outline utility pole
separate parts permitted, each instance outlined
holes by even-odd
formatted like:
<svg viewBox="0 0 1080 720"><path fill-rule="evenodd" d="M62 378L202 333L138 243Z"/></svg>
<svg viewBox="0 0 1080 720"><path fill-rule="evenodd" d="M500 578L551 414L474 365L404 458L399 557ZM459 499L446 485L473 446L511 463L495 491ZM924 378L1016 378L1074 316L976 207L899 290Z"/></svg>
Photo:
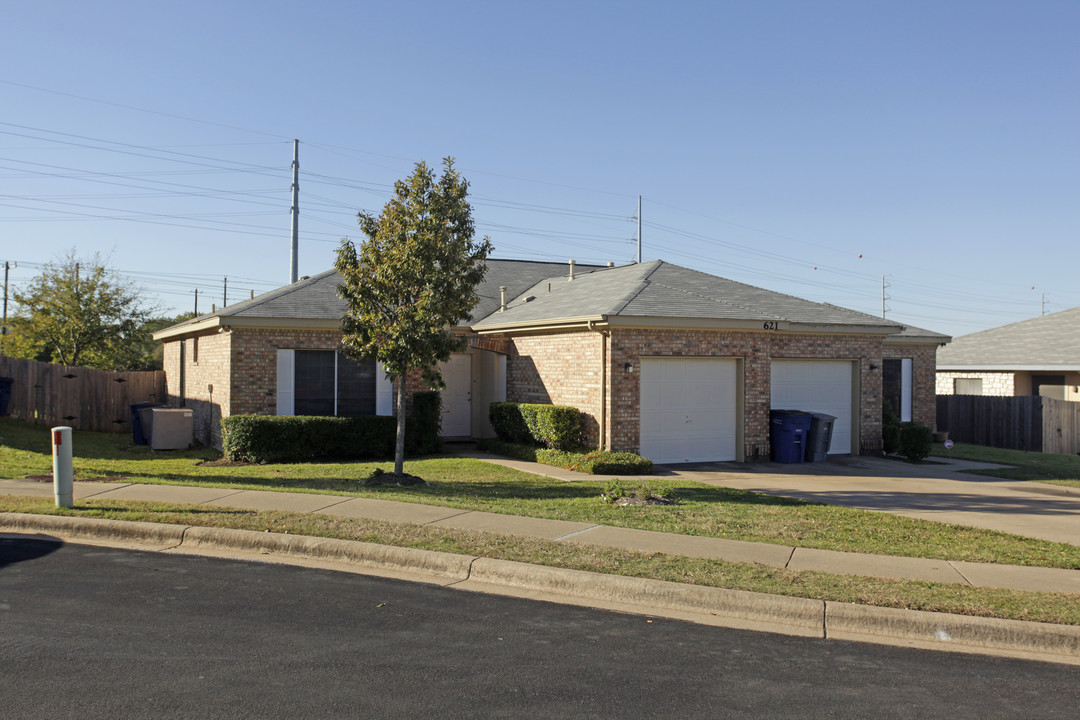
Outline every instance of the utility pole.
<svg viewBox="0 0 1080 720"><path fill-rule="evenodd" d="M292 192L291 227L290 283L295 283L298 278L298 217L299 213L298 200L299 185L298 180L298 170L299 166L298 157L298 139L294 139L294 156L292 166L293 173Z"/></svg>
<svg viewBox="0 0 1080 720"><path fill-rule="evenodd" d="M887 275L883 275L881 282L881 315L882 319L885 319L886 311L886 286L887 288L886 279Z"/></svg>
<svg viewBox="0 0 1080 720"><path fill-rule="evenodd" d="M637 218L637 262L639 265L642 261L642 199L641 195L638 195Z"/></svg>
<svg viewBox="0 0 1080 720"><path fill-rule="evenodd" d="M1041 293L1041 315L1045 315L1045 293Z"/></svg>
<svg viewBox="0 0 1080 720"><path fill-rule="evenodd" d="M223 302L222 306L223 308L227 306L227 276L223 278Z"/></svg>
<svg viewBox="0 0 1080 720"><path fill-rule="evenodd" d="M8 331L6 326L8 305L8 292L9 272L12 266L10 262L5 261L4 266L4 286L3 309L3 315L2 326L0 326L0 352L2 352L5 338Z"/></svg>
<svg viewBox="0 0 1080 720"><path fill-rule="evenodd" d="M195 316L198 316L198 294L199 292L197 287L194 292L194 312Z"/></svg>

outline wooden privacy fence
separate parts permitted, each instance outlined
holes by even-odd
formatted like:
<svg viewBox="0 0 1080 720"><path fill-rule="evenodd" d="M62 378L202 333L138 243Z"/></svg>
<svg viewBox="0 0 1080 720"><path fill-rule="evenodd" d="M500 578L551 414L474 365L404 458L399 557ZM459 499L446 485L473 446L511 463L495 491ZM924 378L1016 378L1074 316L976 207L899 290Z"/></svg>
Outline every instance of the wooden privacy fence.
<svg viewBox="0 0 1080 720"><path fill-rule="evenodd" d="M131 404L139 402L153 402L165 404L167 397L164 371L114 372L0 356L0 377L14 378L8 409L8 416L33 423L52 426L67 425L75 429L108 432L131 432Z"/></svg>
<svg viewBox="0 0 1080 720"><path fill-rule="evenodd" d="M1064 454L1080 454L1080 403L1037 396L1008 396L938 395L937 400L937 429L948 432L951 440L994 447Z"/></svg>

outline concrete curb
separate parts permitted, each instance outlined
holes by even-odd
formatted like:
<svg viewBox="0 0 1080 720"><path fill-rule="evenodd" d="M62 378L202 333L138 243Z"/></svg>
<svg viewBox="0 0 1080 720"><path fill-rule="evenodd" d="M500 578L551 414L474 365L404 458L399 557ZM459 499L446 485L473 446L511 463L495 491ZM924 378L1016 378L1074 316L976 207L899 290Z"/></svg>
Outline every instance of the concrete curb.
<svg viewBox="0 0 1080 720"><path fill-rule="evenodd" d="M129 542L162 547L173 547L182 543L185 526L133 521L129 521L15 513L0 513L0 531L15 532L45 533L53 535Z"/></svg>
<svg viewBox="0 0 1080 720"><path fill-rule="evenodd" d="M456 582L468 579L472 557L449 553L374 544L365 542L244 530L200 527L188 527L179 550L206 548L264 553L345 563L400 572L416 573Z"/></svg>
<svg viewBox="0 0 1080 720"><path fill-rule="evenodd" d="M0 512L0 532L38 533L64 538L131 542L180 552L205 550L270 554L274 556L323 560L379 571L414 574L452 583L460 589L533 596L556 602L563 600L716 625L768 631L791 635L1008 656L1080 665L1080 627L886 608L807 599L533 565L516 562L351 541L253 531Z"/></svg>
<svg viewBox="0 0 1080 720"><path fill-rule="evenodd" d="M826 601L826 627L829 638L862 641L878 641L882 638L892 638L915 646L966 651L993 650L1051 659L1072 664L1080 664L1080 626L1062 625L858 605Z"/></svg>
<svg viewBox="0 0 1080 720"><path fill-rule="evenodd" d="M497 559L479 558L473 563L469 581L485 585L517 588L534 592L636 608L640 612L659 614L658 610L668 610L687 615L703 615L734 620L739 627L810 637L824 637L824 605L822 601L687 584L534 565Z"/></svg>

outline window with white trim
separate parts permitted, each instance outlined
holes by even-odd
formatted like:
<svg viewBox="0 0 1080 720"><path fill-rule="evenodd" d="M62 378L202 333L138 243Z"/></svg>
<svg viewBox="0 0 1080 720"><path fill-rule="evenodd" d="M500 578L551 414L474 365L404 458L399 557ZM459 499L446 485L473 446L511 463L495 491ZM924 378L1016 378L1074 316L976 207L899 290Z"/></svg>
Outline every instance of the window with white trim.
<svg viewBox="0 0 1080 720"><path fill-rule="evenodd" d="M332 350L284 350L278 350L277 413L283 415L347 416L389 414L390 384L375 361L357 363L339 352Z"/></svg>
<svg viewBox="0 0 1080 720"><path fill-rule="evenodd" d="M910 422L912 418L912 386L913 382L912 367L912 358L888 358L883 360L882 391L883 402L890 403L902 422Z"/></svg>

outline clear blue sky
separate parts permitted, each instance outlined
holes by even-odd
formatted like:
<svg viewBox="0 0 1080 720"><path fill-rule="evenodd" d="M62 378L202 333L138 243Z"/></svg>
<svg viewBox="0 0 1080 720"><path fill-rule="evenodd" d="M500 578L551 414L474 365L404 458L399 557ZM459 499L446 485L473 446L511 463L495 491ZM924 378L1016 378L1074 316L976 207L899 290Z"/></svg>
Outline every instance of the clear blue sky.
<svg viewBox="0 0 1080 720"><path fill-rule="evenodd" d="M453 155L470 183L478 232L490 236L498 257L625 263L634 260L637 195L644 197L644 260L657 258L793 295L880 315L882 276L886 274L888 318L956 336L1040 314L1080 305L1080 5L1073 0L657 2L93 2L7 3L0 38L0 259L19 263L11 276L16 288L72 247L85 257L99 251L170 313L191 309L199 287L201 312L220 302L227 275L230 302L288 283L292 138L300 139L300 274L330 269L339 237L360 238L354 214L379 209L416 161Z"/></svg>

